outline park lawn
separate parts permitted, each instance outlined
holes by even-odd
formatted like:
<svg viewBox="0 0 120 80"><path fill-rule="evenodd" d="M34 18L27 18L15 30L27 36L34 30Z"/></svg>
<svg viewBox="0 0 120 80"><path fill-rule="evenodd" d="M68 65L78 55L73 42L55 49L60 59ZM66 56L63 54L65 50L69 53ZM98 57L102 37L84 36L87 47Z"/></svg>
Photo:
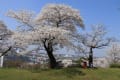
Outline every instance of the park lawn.
<svg viewBox="0 0 120 80"><path fill-rule="evenodd" d="M14 69L0 69L0 80L120 80L120 69L86 69L72 68L68 68L66 69L46 70L30 70Z"/></svg>

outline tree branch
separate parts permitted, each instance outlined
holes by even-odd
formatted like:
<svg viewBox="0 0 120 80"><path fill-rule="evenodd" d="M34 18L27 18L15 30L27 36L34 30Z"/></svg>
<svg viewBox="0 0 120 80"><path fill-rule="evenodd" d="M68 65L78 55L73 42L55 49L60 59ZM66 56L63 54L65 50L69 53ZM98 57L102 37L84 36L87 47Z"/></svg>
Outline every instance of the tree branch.
<svg viewBox="0 0 120 80"><path fill-rule="evenodd" d="M11 45L6 51L2 52L2 55L1 53L0 57L4 55L13 48L12 47Z"/></svg>

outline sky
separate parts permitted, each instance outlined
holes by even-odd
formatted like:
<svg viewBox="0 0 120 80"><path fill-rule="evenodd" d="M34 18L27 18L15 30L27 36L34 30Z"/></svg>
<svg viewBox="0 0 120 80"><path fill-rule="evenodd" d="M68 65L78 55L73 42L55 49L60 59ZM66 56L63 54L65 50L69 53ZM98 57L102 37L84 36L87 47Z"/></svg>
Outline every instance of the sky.
<svg viewBox="0 0 120 80"><path fill-rule="evenodd" d="M85 31L89 31L91 27L91 25L96 24L104 24L108 32L108 36L111 36L116 37L120 39L120 0L0 0L0 20L4 21L4 22L8 27L10 29L14 30L16 28L17 24L13 19L8 18L5 14L8 10L20 10L22 9L34 11L37 15L39 13L42 7L49 3L53 3L62 4L68 5L79 10L80 11L80 15L82 16L84 24L85 24Z"/></svg>

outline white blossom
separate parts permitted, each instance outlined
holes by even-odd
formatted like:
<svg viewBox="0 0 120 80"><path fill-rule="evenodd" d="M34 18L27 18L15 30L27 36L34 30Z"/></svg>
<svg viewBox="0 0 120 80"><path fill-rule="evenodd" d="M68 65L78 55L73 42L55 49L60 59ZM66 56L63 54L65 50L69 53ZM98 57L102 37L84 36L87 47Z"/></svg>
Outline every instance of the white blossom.
<svg viewBox="0 0 120 80"><path fill-rule="evenodd" d="M34 12L24 10L16 11L11 11L13 10L8 11L7 16L8 16L15 19L20 23L18 31L14 32L14 35L12 37L13 41L15 41L15 44L21 46L29 45L34 44L41 45L41 44L43 45L42 41L46 39L47 39L47 42L52 41L53 46L56 45L60 44L62 46L71 46L72 42L71 43L70 36L71 32L77 31L76 30L76 28L77 26L84 27L84 25L82 19L78 10L74 9L71 7L66 5L60 4L48 4L42 9L39 15L38 14L36 18L33 13ZM21 28L22 25L22 30Z"/></svg>
<svg viewBox="0 0 120 80"><path fill-rule="evenodd" d="M32 29L33 30L35 25L33 21L33 20L35 16L34 12L33 11L25 10L21 10L17 11L9 10L6 14L7 16L15 19L16 20L20 23L17 28L19 28L23 30L31 30Z"/></svg>
<svg viewBox="0 0 120 80"><path fill-rule="evenodd" d="M12 33L8 28L7 30L7 26L1 21L0 22L0 54L1 52L0 57L1 55L4 51L5 51L11 46L11 42L9 41L12 34Z"/></svg>
<svg viewBox="0 0 120 80"><path fill-rule="evenodd" d="M74 31L76 30L76 26L84 27L83 20L82 22L82 17L80 15L79 11L77 9L73 9L72 7L61 4L49 4L44 7L42 9L40 13L35 19L35 20L37 23L38 24L45 25L53 27L61 27L68 30Z"/></svg>
<svg viewBox="0 0 120 80"><path fill-rule="evenodd" d="M23 33L19 32L15 32L13 36L12 37L13 41L17 44L16 45L26 46L24 45L29 45L32 44L30 45L34 44L38 44L36 45L42 44L42 40L47 39L48 41L52 40L54 45L56 42L57 44L68 45L69 39L69 31L59 28L53 27L55 28L47 27L40 27L38 28L37 28L33 31L21 32ZM54 38L56 39L53 39Z"/></svg>

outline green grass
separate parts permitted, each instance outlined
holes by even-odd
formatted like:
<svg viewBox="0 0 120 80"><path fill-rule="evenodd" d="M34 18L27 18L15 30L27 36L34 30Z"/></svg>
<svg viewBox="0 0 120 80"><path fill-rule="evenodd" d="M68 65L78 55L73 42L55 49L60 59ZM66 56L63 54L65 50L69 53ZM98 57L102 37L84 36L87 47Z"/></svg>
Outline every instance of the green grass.
<svg viewBox="0 0 120 80"><path fill-rule="evenodd" d="M117 69L110 68L112 69L92 69L94 70L90 69L84 69L72 68L68 68L66 69L50 70L40 70L36 71L30 70L12 69L0 69L0 80L120 80L120 69L115 68Z"/></svg>

